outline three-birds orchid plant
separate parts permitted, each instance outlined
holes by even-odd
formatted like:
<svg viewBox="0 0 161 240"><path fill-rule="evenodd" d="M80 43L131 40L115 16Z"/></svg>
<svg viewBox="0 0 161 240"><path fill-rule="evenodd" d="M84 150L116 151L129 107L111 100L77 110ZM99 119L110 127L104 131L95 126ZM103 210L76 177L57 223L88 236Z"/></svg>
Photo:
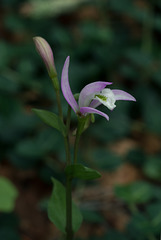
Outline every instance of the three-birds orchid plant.
<svg viewBox="0 0 161 240"><path fill-rule="evenodd" d="M37 50L45 64L49 75L52 80L56 94L57 104L58 104L59 116L49 111L34 109L34 111L45 123L61 132L64 138L66 154L66 166L65 170L66 178L66 189L57 179L52 178L54 185L52 195L49 201L48 212L49 219L55 224L64 235L66 240L73 240L74 234L79 228L82 221L82 217L79 208L74 205L72 199L72 179L77 178L87 180L95 179L101 176L99 172L78 163L77 162L78 145L80 136L88 124L86 124L92 114L98 114L109 120L109 116L105 113L96 109L101 104L105 105L108 109L113 110L116 106L115 104L117 100L136 101L134 97L125 91L115 89L105 88L113 83L110 82L98 81L86 85L81 91L77 102L71 90L69 82L68 73L70 57L68 56L64 64L61 77L61 86L62 92L68 104L68 112L65 126L64 122L60 96L60 89L52 51L46 40L40 37L35 37L34 40ZM74 147L74 156L72 162L70 151L69 133L71 113L71 107L78 116L78 123Z"/></svg>

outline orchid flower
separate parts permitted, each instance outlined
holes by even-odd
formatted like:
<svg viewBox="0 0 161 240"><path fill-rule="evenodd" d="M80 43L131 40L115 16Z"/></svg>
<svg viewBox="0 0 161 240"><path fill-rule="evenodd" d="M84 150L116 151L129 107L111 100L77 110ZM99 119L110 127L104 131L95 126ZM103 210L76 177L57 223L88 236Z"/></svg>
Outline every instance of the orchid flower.
<svg viewBox="0 0 161 240"><path fill-rule="evenodd" d="M104 88L108 85L109 85L113 84L111 82L107 82L99 81L88 84L82 89L79 96L78 103L76 101L72 92L69 84L68 71L70 58L69 55L66 59L62 72L61 81L61 86L64 97L68 103L77 115L85 116L88 114L93 113L98 114L104 117L108 120L110 120L109 119L108 115L103 112L96 109L101 104L105 105L108 109L112 110L116 107L115 102L118 100L136 101L136 100L133 96L126 92L121 90L117 90L117 89L112 90L109 88Z"/></svg>

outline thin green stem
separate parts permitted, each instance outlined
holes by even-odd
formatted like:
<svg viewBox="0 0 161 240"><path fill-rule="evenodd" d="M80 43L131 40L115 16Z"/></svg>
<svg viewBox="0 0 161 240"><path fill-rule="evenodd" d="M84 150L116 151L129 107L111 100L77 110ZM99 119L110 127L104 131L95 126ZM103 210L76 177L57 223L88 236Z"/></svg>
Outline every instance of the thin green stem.
<svg viewBox="0 0 161 240"><path fill-rule="evenodd" d="M68 176L67 175L66 184L66 240L72 240L73 238L72 222L72 179Z"/></svg>
<svg viewBox="0 0 161 240"><path fill-rule="evenodd" d="M65 148L66 154L66 164L69 165L71 164L70 150L70 148L69 139L67 135L66 137L64 137Z"/></svg>
<svg viewBox="0 0 161 240"><path fill-rule="evenodd" d="M68 106L67 119L66 123L67 133L68 135L69 133L70 126L71 116L71 108L69 104Z"/></svg>
<svg viewBox="0 0 161 240"><path fill-rule="evenodd" d="M143 25L142 42L142 50L147 53L151 53L152 52L153 40L153 26L154 18L153 20L154 16L153 15L154 7L152 3L147 6L147 10L148 18L146 14L144 18L143 19Z"/></svg>
<svg viewBox="0 0 161 240"><path fill-rule="evenodd" d="M66 178L66 240L73 240L72 220L72 180L68 175ZM66 136L64 136L65 149L66 153L66 164L67 166L71 164L70 150L69 135L70 122L71 110L69 106L68 108L67 122L66 124L67 132ZM60 96L59 83L57 77L56 77L52 79L52 80L56 94L56 98L58 107L59 116L62 122L63 122L63 114L62 109Z"/></svg>
<svg viewBox="0 0 161 240"><path fill-rule="evenodd" d="M66 240L73 240L72 220L72 180L70 176L67 176L66 179ZM68 107L67 119L66 124L67 136L63 139L65 140L66 156L66 162L67 166L71 164L70 150L69 135L70 124L71 116L71 108L69 105Z"/></svg>
<svg viewBox="0 0 161 240"><path fill-rule="evenodd" d="M71 108L68 104L68 108L67 119L66 124L67 136L64 138L65 142L66 157L66 161L67 165L71 164L70 148L69 137L70 122L71 118Z"/></svg>
<svg viewBox="0 0 161 240"><path fill-rule="evenodd" d="M72 179L71 177L67 175L66 178L66 240L73 240L72 220ZM66 125L66 132L67 132L66 136L64 136L65 149L66 153L66 164L67 166L71 164L70 148L69 137L69 132L71 116L71 108L69 105L68 109ZM56 98L58 107L59 116L62 122L63 122L63 114L62 109L60 96L59 83L57 77L57 76L53 78L52 79L52 80L56 94Z"/></svg>
<svg viewBox="0 0 161 240"><path fill-rule="evenodd" d="M81 134L80 136L78 129L77 130L76 137L74 147L74 164L78 163L77 162L77 157L79 142Z"/></svg>
<svg viewBox="0 0 161 240"><path fill-rule="evenodd" d="M77 158L78 148L80 137L82 133L84 130L85 124L87 119L85 116L84 118L82 117L80 118L78 118L78 125L76 135L74 147L74 164L78 163L77 162Z"/></svg>
<svg viewBox="0 0 161 240"><path fill-rule="evenodd" d="M144 16L142 24L143 25L142 36L142 42L141 49L143 53L150 56L152 54L153 48L153 33L154 15L154 5L151 0L151 4L150 2L148 6L147 4L147 15ZM150 63L149 66L145 68L142 69L142 76L141 76L143 81L147 81L149 80L152 73L152 67ZM148 18L147 16L148 14Z"/></svg>
<svg viewBox="0 0 161 240"><path fill-rule="evenodd" d="M60 91L59 82L57 76L56 76L52 78L51 79L53 83L54 88L56 93L56 97L58 108L59 116L63 122L63 115L61 103L60 95Z"/></svg>
<svg viewBox="0 0 161 240"><path fill-rule="evenodd" d="M58 106L59 116L63 122L63 114L61 104L60 95L60 91L58 90L56 90L56 94L57 104Z"/></svg>

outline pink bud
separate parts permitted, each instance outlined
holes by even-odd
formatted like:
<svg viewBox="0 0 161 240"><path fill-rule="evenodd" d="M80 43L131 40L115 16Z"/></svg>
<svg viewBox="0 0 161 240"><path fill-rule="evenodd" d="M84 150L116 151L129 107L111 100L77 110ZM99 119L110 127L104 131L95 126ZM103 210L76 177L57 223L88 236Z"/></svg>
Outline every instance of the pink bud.
<svg viewBox="0 0 161 240"><path fill-rule="evenodd" d="M48 73L51 78L53 78L57 76L56 68L55 67L53 53L50 46L46 40L41 37L35 37L33 38L36 48L36 49L43 60L46 66Z"/></svg>

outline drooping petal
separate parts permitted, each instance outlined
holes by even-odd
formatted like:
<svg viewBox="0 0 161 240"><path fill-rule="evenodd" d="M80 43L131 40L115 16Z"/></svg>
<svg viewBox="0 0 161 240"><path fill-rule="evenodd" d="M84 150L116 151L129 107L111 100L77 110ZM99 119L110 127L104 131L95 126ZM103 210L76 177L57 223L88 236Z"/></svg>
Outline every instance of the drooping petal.
<svg viewBox="0 0 161 240"><path fill-rule="evenodd" d="M68 103L75 112L77 112L79 109L78 105L72 93L69 83L68 72L70 57L68 56L65 61L62 72L61 79L61 87L64 97Z"/></svg>
<svg viewBox="0 0 161 240"><path fill-rule="evenodd" d="M84 87L80 93L79 98L79 103L78 101L79 107L85 107L89 106L91 101L95 94L96 93L102 90L108 85L112 84L111 82L107 82L97 81L98 82L94 82L89 84Z"/></svg>
<svg viewBox="0 0 161 240"><path fill-rule="evenodd" d="M116 101L117 100L123 100L132 101L136 101L136 100L133 96L128 93L124 91L115 89L116 90L112 90L113 94L114 93Z"/></svg>
<svg viewBox="0 0 161 240"><path fill-rule="evenodd" d="M98 114L106 118L106 120L110 120L109 119L108 115L96 109L89 107L82 107L81 106L80 111L82 114L86 114L93 113Z"/></svg>

